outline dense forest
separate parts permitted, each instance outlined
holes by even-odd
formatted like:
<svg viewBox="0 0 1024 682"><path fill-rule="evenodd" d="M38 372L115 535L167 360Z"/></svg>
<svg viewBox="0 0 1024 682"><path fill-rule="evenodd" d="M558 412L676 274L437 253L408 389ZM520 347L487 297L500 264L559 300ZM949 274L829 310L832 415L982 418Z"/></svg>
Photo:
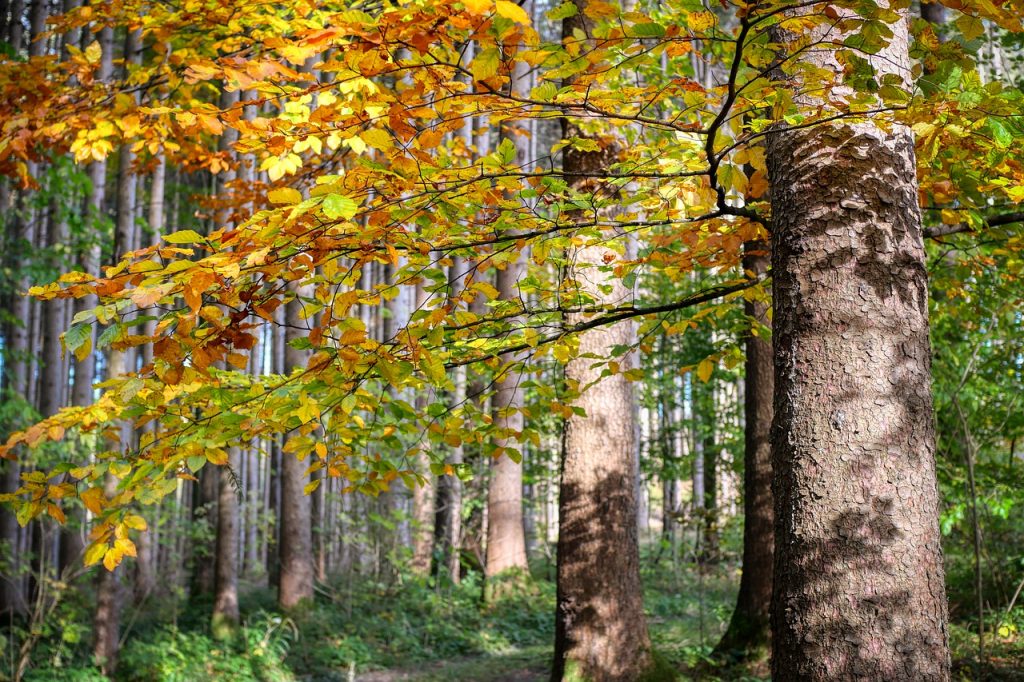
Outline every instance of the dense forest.
<svg viewBox="0 0 1024 682"><path fill-rule="evenodd" d="M1024 680L1024 402L1024 0L33 0L0 1L0 681L397 680Z"/></svg>

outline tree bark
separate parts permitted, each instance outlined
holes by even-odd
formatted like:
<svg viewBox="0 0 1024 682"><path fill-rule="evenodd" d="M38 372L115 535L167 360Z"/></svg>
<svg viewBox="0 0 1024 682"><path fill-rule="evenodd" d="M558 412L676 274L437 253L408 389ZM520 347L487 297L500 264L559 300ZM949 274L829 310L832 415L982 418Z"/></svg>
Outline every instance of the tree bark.
<svg viewBox="0 0 1024 682"><path fill-rule="evenodd" d="M594 358L607 357L614 346L632 344L636 336L631 322L624 322L580 334L578 356L570 360L564 371L569 390L582 390L574 405L583 409L586 416L572 415L564 426L560 488L555 653L551 680L590 680L596 682L639 679L651 666L650 644L643 610L637 530L635 414L632 384L620 373L601 378L603 366L594 366ZM568 260L577 264L572 275L582 291L597 304L620 304L631 296L620 280L602 270L607 248L598 244L575 249ZM563 166L578 191L600 195L614 190L596 180L605 174L618 149L617 141L599 152L584 152L566 146ZM585 11L588 0L575 0L579 13L563 21L563 36L569 38L577 29L589 34L590 26ZM577 121L563 118L563 139L585 136ZM570 325L581 321L581 315L568 315ZM633 359L627 355L620 364L627 370Z"/></svg>
<svg viewBox="0 0 1024 682"><path fill-rule="evenodd" d="M902 124L839 120L804 129L778 129L768 140L773 228L775 419L772 432L776 536L775 581L772 607L773 677L780 680L949 680L950 674L934 451L927 308L928 289L918 204L913 134ZM906 10L900 8L891 43L876 55L867 55L878 79L894 73L906 79L910 71ZM825 50L802 51L794 63L841 74L835 55ZM842 44L843 34L826 26L811 37L823 45ZM814 116L819 102L800 94L796 101Z"/></svg>
<svg viewBox="0 0 1024 682"><path fill-rule="evenodd" d="M494 578L505 572L524 571L528 569L523 514L523 483L522 450L519 451L520 462L516 462L506 454L507 448L514 447L523 427L523 392L520 384L523 378L517 368L500 377L493 401L494 426L498 433L495 444L499 454L492 464L487 503L487 536L485 574L487 578ZM496 286L500 300L517 301L520 297L518 283L523 274L524 268L521 255L496 274ZM506 123L502 128L502 136L512 141L516 151L514 162L517 167L526 170L531 161L529 157L529 139L516 123ZM525 62L517 61L512 74L512 90L519 95L527 88L529 67ZM514 354L504 354L501 358L502 366L508 365L520 359ZM532 3L528 2L525 10L531 13Z"/></svg>
<svg viewBox="0 0 1024 682"><path fill-rule="evenodd" d="M282 608L291 609L304 600L313 599L314 571L312 550L311 513L310 497L303 491L310 478L305 473L308 465L290 453L281 453L280 508L280 534L279 541L280 561L278 587L278 602ZM305 321L300 319L301 304L295 299L287 304L286 314L287 326L285 334L285 365L288 370L306 366L307 352L293 348L288 342L301 336Z"/></svg>
<svg viewBox="0 0 1024 682"><path fill-rule="evenodd" d="M506 453L507 448L515 447L516 439L523 428L521 375L518 371L511 371L501 378L493 399L494 425L499 435L494 442L500 453L492 464L491 478L488 490L488 514L486 560L485 570L487 578L493 578L504 572L527 569L527 563L523 517L523 467ZM521 263L508 264L507 269L497 272L497 288L501 297L508 300L518 296L517 283L522 271ZM507 354L501 357L503 365L517 360L513 355Z"/></svg>
<svg viewBox="0 0 1024 682"><path fill-rule="evenodd" d="M238 588L238 534L239 512L238 496L236 492L237 473L239 469L241 454L237 447L231 447L229 452L227 469L220 471L217 510L217 524L215 562L215 598L212 619L214 637L224 638L230 635L239 623Z"/></svg>
<svg viewBox="0 0 1024 682"><path fill-rule="evenodd" d="M719 559L719 516L718 473L719 453L716 438L716 404L714 391L711 384L704 384L700 390L704 394L701 402L696 404L701 411L700 420L703 424L703 430L699 437L702 443L701 450L703 454L702 469L702 483L703 497L701 523L701 549L698 560L703 564L717 563Z"/></svg>
<svg viewBox="0 0 1024 682"><path fill-rule="evenodd" d="M425 478L423 484L415 486L412 491L412 513L413 517L412 536L413 554L411 568L415 574L425 576L430 572L434 546L433 528L435 509L435 479L430 469L429 455L421 449L416 456L417 472ZM414 305L416 310L422 309L427 303L427 293L422 282L417 282L415 286ZM428 397L424 392L416 397L415 406L418 414L424 414L428 405Z"/></svg>
<svg viewBox="0 0 1024 682"><path fill-rule="evenodd" d="M770 609L772 590L774 538L774 512L771 491L771 426L773 413L774 372L770 343L752 333L746 337L744 408L744 521L742 573L737 603L728 627L716 649L717 653L743 659L753 659L761 656L770 641ZM743 269L757 276L765 276L769 265L769 244L765 242L748 242L745 246ZM770 325L767 304L749 299L744 305L746 315L764 327Z"/></svg>

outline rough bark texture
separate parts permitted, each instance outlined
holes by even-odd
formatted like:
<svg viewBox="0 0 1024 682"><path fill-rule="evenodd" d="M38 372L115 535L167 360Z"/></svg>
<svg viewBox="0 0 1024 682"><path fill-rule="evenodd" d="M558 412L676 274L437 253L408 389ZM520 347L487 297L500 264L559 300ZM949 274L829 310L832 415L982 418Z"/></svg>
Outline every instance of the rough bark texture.
<svg viewBox="0 0 1024 682"><path fill-rule="evenodd" d="M568 385L586 389L575 402L587 415L569 417L564 430L560 489L555 653L552 680L636 680L651 666L650 644L643 611L637 530L635 413L632 384L619 374L601 378L603 366L594 366L594 357L606 357L614 346L632 344L635 334L631 322L586 331L579 338L579 357L569 361L565 372ZM575 266L573 274L582 291L597 303L620 304L631 296L620 281L600 268L610 249L599 244L576 249L571 255ZM567 146L564 153L564 169L578 190L606 196L610 189L595 180L607 171L617 146L604 139L610 146L601 152L581 152ZM580 12L563 22L563 36L570 40L576 30L589 31L585 0L575 0ZM563 138L584 137L576 121L563 118ZM569 315L568 324L580 322L579 315ZM623 369L628 369L630 358L622 358Z"/></svg>
<svg viewBox="0 0 1024 682"><path fill-rule="evenodd" d="M772 607L773 677L779 680L947 680L950 676L942 559L939 539L927 311L928 292L918 204L912 131L898 124L885 131L874 122L838 121L802 130L779 131L769 138L768 155L772 188L776 393L772 440L776 521L775 587ZM908 74L907 27L904 20L894 24L892 44L871 59L878 79L889 73ZM837 73L840 67L828 51L805 51L798 59ZM817 37L842 43L843 35ZM815 102L803 97L796 100L812 108Z"/></svg>
<svg viewBox="0 0 1024 682"><path fill-rule="evenodd" d="M620 374L599 379L603 368L591 366L594 360L584 357L570 361L566 369L567 380L582 387L597 382L574 402L588 415L571 417L565 426L559 508L558 572L555 663L552 679L635 680L650 664L649 643L644 617L640 582L635 490L633 402L632 385ZM613 346L632 343L633 330L628 322L586 332L580 338L580 356L605 356ZM607 249L590 246L576 252L576 263L597 265ZM592 278L586 287L600 300L605 297L596 290L602 278L594 268L579 276ZM620 300L626 292L616 284L610 296Z"/></svg>
<svg viewBox="0 0 1024 682"><path fill-rule="evenodd" d="M523 501L522 466L503 452L493 463L488 491L488 509L486 575L491 578L509 570L526 570L527 563L522 506ZM494 424L501 434L495 444L498 448L517 447L516 438L523 427L521 378L518 370L506 374L498 385L493 401ZM518 296L516 285L522 269L518 262L497 273L497 288L502 298L506 299ZM502 363L508 363L515 359L511 356L502 356Z"/></svg>
<svg viewBox="0 0 1024 682"><path fill-rule="evenodd" d="M313 599L314 571L312 551L311 516L310 498L303 491L309 479L305 472L308 465L291 454L283 453L281 457L280 511L280 562L278 586L279 590L278 601L283 608L292 608L305 599ZM285 354L285 368L305 367L306 362L306 352L292 348L287 342L300 335L306 323L299 318L300 304L295 301L288 303Z"/></svg>
<svg viewBox="0 0 1024 682"><path fill-rule="evenodd" d="M427 452L420 450L416 456L417 472L425 478L423 484L414 486L412 492L412 535L413 555L410 568L419 575L426 575L430 572L434 546L433 528L435 509L435 479L430 469L430 460ZM415 286L414 306L416 310L423 309L426 305L428 295L422 283L418 282ZM428 405L428 397L424 392L416 396L415 402L417 413L425 413Z"/></svg>
<svg viewBox="0 0 1024 682"><path fill-rule="evenodd" d="M523 467L502 452L492 463L487 505L487 536L485 574L489 579L509 571L522 571L527 569L526 543L523 516ZM516 439L523 428L521 374L517 369L502 376L493 399L494 423L500 434L495 440L496 448L518 448ZM496 287L502 300L519 300L518 282L523 273L522 254L520 258L496 273ZM502 137L511 140L516 150L514 162L517 167L527 169L530 163L530 140L522 126L514 122L505 122L501 130ZM511 76L513 92L525 95L529 90L529 64L519 62L514 65ZM517 361L515 354L505 354L500 358L503 365ZM523 4L525 12L532 13L532 3L528 0Z"/></svg>
<svg viewBox="0 0 1024 682"><path fill-rule="evenodd" d="M757 656L770 639L769 619L772 591L774 531L774 511L771 490L772 471L770 435L773 413L774 371L770 342L750 333L746 340L744 407L745 426L743 567L737 603L728 627L716 649L721 654L742 658ZM759 276L766 274L769 264L769 244L762 242L751 242L745 245L744 269ZM766 326L770 324L767 304L757 301L746 301L744 310L748 316Z"/></svg>
<svg viewBox="0 0 1024 682"><path fill-rule="evenodd" d="M703 498L701 524L702 537L698 559L701 564L716 564L720 558L719 535L719 507L718 474L719 454L716 439L716 409L714 392L711 385L704 384L694 390L703 394L700 410L700 420L702 421L701 450L703 454L702 467L702 494Z"/></svg>
<svg viewBox="0 0 1024 682"><path fill-rule="evenodd" d="M238 542L239 504L236 489L237 474L241 459L241 454L238 448L230 448L229 453L228 469L220 472L217 512L217 529L215 563L215 599L212 619L215 636L222 637L227 636L239 622L238 587Z"/></svg>
<svg viewBox="0 0 1024 682"><path fill-rule="evenodd" d="M112 674L116 670L120 641L120 614L122 597L121 578L124 568L118 567L112 572L100 567L97 573L96 594L96 607L93 620L93 656L102 673L106 675ZM108 376L118 376L126 371L126 354L118 351L110 351L108 363ZM105 479L104 493L110 498L117 493L117 479L109 473ZM122 421L119 425L121 443L128 444L132 439L132 429L130 423Z"/></svg>
<svg viewBox="0 0 1024 682"><path fill-rule="evenodd" d="M219 468L211 465L202 467L199 474L199 480L194 489L192 516L193 523L201 523L204 519L210 530L216 531L215 513L219 487ZM206 535L196 542L191 547L194 564L192 590L193 595L211 595L215 589L215 548Z"/></svg>

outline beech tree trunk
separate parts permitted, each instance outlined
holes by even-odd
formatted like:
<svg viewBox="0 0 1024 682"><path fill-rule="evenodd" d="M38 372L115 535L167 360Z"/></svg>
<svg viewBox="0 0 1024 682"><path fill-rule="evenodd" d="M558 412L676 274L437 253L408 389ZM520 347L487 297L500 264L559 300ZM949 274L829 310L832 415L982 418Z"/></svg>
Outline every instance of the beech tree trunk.
<svg viewBox="0 0 1024 682"><path fill-rule="evenodd" d="M280 514L278 601L281 608L290 609L303 600L313 598L314 570L312 550L311 511L310 497L303 491L310 478L305 473L308 465L289 453L281 453ZM306 365L307 353L294 348L286 343L302 335L301 329L307 324L298 316L302 305L297 300L288 302L286 312L287 326L285 336L285 365L288 370Z"/></svg>
<svg viewBox="0 0 1024 682"><path fill-rule="evenodd" d="M242 456L238 448L231 447L229 452L227 469L220 472L217 512L217 527L215 561L215 598L212 619L214 636L222 638L228 636L238 624L240 618L238 601L238 539L239 505L236 490L237 474Z"/></svg>
<svg viewBox="0 0 1024 682"><path fill-rule="evenodd" d="M521 463L515 461L505 452L501 452L492 465L488 494L488 514L485 574L490 579L506 571L527 569L527 563L523 517L523 475ZM523 428L521 376L517 370L506 374L499 383L493 399L494 424L501 434L494 444L499 448L517 447L515 439ZM515 262L497 273L497 289L502 299L510 299L518 296L517 283L522 271L521 263ZM514 356L506 355L502 357L502 364L514 361Z"/></svg>
<svg viewBox="0 0 1024 682"><path fill-rule="evenodd" d="M516 439L523 428L521 374L518 370L505 373L500 379L493 400L494 425L500 434L495 443L500 450L492 465L487 504L487 536L485 574L490 579L504 572L528 569L523 518L523 482L522 449L517 463L502 450L516 446ZM496 274L496 287L501 300L519 300L518 282L524 270L521 257ZM529 163L529 137L519 134L519 126L507 125L502 135L511 138L516 150L515 165L525 169ZM515 92L521 92L527 85L528 66L524 61L516 64L512 76ZM514 362L517 358L514 354L505 354L500 358L503 365Z"/></svg>
<svg viewBox="0 0 1024 682"><path fill-rule="evenodd" d="M700 412L700 420L703 424L703 430L700 436L702 454L702 482L703 498L701 524L702 539L699 560L702 564L716 563L719 559L719 515L718 472L719 454L716 439L716 409L714 392L710 384L703 384L700 389L703 394L703 400L696 404Z"/></svg>
<svg viewBox="0 0 1024 682"><path fill-rule="evenodd" d="M574 402L585 411L586 417L572 416L566 423L563 444L559 508L556 633L553 680L636 680L650 664L649 641L643 612L636 517L634 449L633 386L620 374L599 379L602 369L589 356L571 360L565 369L569 386L583 387L597 381ZM579 355L607 356L613 347L633 342L631 323L620 323L607 328L587 331L580 338ZM606 249L589 245L576 253L576 263L596 266L583 276L592 278L588 288L599 301L606 297L597 288L602 282L596 270ZM613 286L612 296L619 300L625 293L620 284L608 278L604 283ZM566 161L566 169L579 170Z"/></svg>
<svg viewBox="0 0 1024 682"><path fill-rule="evenodd" d="M774 514L771 486L772 477L770 436L773 413L774 373L770 343L754 334L746 337L744 404L745 429L744 436L744 521L742 573L737 603L726 632L717 646L717 653L744 659L759 657L770 640L770 609L772 589L774 535ZM747 242L742 266L749 273L762 276L768 271L770 246L765 242ZM770 325L767 303L747 300L744 305L746 314L762 325Z"/></svg>
<svg viewBox="0 0 1024 682"><path fill-rule="evenodd" d="M413 554L411 564L412 571L419 575L426 575L430 573L434 544L433 528L435 509L435 479L430 469L430 460L427 452L421 451L416 455L416 465L418 473L424 477L424 484L413 487L412 494L412 538ZM425 306L427 299L427 293L421 281L415 284L414 309L419 310ZM415 404L417 413L424 414L428 405L428 397L424 392L416 397Z"/></svg>
<svg viewBox="0 0 1024 682"><path fill-rule="evenodd" d="M779 680L949 680L946 603L938 521L928 328L928 290L921 230L912 132L904 125L839 120L804 129L779 130L768 138L773 228L775 419L772 432L776 537L775 584L772 607L773 677ZM906 10L902 8L889 46L869 58L879 81L888 74L910 77ZM840 73L835 55L824 49L802 52L794 62ZM820 45L842 44L844 36L834 28L831 35L813 35ZM796 101L814 114L818 102L799 94Z"/></svg>
<svg viewBox="0 0 1024 682"><path fill-rule="evenodd" d="M637 487L635 410L632 384L620 373L601 378L603 366L594 366L594 358L607 357L614 346L631 344L636 336L631 322L624 322L580 334L578 356L566 364L565 375L569 389L585 389L575 402L587 416L572 415L565 424L562 452L562 473L560 485L555 652L551 680L586 680L596 682L639 679L651 665L650 645L643 609L639 567L636 491ZM578 264L573 274L581 289L596 303L621 304L631 296L620 280L601 268L609 248L591 244L575 250L570 261ZM615 190L596 179L605 174L617 151L617 143L599 152L584 152L566 146L563 167L578 191L606 195ZM575 30L590 31L585 12L588 0L575 0L579 13L563 21L563 36L572 37ZM563 139L585 136L576 121L563 119ZM580 314L569 315L568 324L580 322ZM624 371L631 364L631 355L621 361Z"/></svg>

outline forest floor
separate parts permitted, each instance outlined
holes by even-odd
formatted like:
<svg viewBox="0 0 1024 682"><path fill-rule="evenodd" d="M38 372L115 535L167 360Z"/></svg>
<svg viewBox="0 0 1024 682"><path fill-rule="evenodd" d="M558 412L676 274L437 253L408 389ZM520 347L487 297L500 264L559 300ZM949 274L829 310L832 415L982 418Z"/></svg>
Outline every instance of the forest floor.
<svg viewBox="0 0 1024 682"><path fill-rule="evenodd" d="M210 636L208 603L184 603L171 595L156 597L124 614L124 646L116 680L126 682L449 682L525 682L547 680L551 664L555 593L551 562L534 565L531 576L494 603L483 605L479 575L471 572L460 585L403 576L386 583L360 578L320 585L315 603L286 615L275 610L273 590L251 584L242 597L243 625L231 641L217 641ZM682 680L754 682L768 679L765 668L727 671L716 668L709 655L732 613L739 576L738 556L731 552L722 563L701 572L687 561L671 561L655 549L644 552L643 573L648 626L656 656ZM90 597L84 594L61 605L32 657L34 665L27 682L106 682L89 660ZM986 644L986 666L973 665L978 640L965 622L951 625L955 680L1024 681L1024 610L1018 625L993 627ZM0 633L0 645L10 642L8 633Z"/></svg>

